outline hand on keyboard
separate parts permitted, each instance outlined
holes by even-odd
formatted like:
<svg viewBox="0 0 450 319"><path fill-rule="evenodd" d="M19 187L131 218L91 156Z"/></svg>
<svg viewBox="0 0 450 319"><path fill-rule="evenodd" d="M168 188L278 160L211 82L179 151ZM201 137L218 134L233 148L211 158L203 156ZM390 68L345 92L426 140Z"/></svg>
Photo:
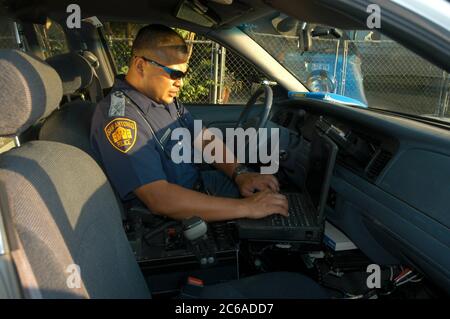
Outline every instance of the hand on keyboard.
<svg viewBox="0 0 450 319"><path fill-rule="evenodd" d="M255 173L244 173L236 177L235 181L237 185L242 196L249 197L253 195L255 191L264 191L266 190L274 192L279 192L280 189L278 180L272 175Z"/></svg>
<svg viewBox="0 0 450 319"><path fill-rule="evenodd" d="M242 199L246 206L246 218L256 219L263 218L269 215L274 214L280 214L284 216L288 216L288 203L287 199L284 195L270 191L265 191L256 193L249 197Z"/></svg>

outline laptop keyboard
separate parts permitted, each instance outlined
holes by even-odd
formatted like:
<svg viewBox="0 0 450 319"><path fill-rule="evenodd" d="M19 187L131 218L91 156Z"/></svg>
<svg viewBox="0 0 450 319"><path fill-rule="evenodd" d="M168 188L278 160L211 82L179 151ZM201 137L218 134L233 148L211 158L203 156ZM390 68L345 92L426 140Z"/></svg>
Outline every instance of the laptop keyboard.
<svg viewBox="0 0 450 319"><path fill-rule="evenodd" d="M270 221L272 226L277 227L292 227L309 226L306 217L305 219L304 210L302 204L302 196L297 193L284 193L288 200L289 210L289 216L285 217L278 214L272 215Z"/></svg>
<svg viewBox="0 0 450 319"><path fill-rule="evenodd" d="M287 197L289 204L289 216L285 217L278 214L274 214L261 219L243 219L238 221L239 237L245 239L279 241L295 241L312 242L316 243L320 241L320 227L313 218L315 211L312 207L306 194L302 193L290 193L281 193Z"/></svg>

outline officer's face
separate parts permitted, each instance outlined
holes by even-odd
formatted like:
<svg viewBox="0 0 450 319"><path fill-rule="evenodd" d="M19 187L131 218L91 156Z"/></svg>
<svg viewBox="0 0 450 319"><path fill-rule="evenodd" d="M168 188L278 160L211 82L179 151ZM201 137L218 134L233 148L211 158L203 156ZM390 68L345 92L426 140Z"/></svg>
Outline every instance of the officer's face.
<svg viewBox="0 0 450 319"><path fill-rule="evenodd" d="M173 102L174 97L178 95L183 83L183 79L172 79L168 73L162 67L146 62L144 66L143 78L145 94L155 101L159 103L169 104ZM187 57L180 53L168 50L165 52L149 53L147 57L159 63L172 69L179 70L183 72L187 71Z"/></svg>

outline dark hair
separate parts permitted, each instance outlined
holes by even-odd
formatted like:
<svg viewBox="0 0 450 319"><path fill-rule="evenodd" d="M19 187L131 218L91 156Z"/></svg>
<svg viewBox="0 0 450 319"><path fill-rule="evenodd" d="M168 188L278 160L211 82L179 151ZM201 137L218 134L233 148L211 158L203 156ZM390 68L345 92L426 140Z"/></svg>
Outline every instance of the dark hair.
<svg viewBox="0 0 450 319"><path fill-rule="evenodd" d="M133 43L132 50L133 57L138 51L147 50L164 50L166 49L175 50L183 54L188 54L188 49L186 44L183 38L175 31L171 28L164 25L158 24L152 24L144 27L139 30Z"/></svg>

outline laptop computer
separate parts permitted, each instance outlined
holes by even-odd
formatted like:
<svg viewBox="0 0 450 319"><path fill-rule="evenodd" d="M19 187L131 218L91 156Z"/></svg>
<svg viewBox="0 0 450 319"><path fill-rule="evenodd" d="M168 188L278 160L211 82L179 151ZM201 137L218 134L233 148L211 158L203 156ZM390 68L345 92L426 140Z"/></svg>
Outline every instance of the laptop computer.
<svg viewBox="0 0 450 319"><path fill-rule="evenodd" d="M288 198L289 208L289 218L276 214L260 219L240 219L236 221L239 237L243 239L266 241L287 242L292 241L313 244L317 244L321 243L324 229L324 210L326 203L332 175L338 149L337 145L327 136L320 132L316 132L312 138L309 159L309 167L306 179L300 192L296 192L282 193Z"/></svg>

